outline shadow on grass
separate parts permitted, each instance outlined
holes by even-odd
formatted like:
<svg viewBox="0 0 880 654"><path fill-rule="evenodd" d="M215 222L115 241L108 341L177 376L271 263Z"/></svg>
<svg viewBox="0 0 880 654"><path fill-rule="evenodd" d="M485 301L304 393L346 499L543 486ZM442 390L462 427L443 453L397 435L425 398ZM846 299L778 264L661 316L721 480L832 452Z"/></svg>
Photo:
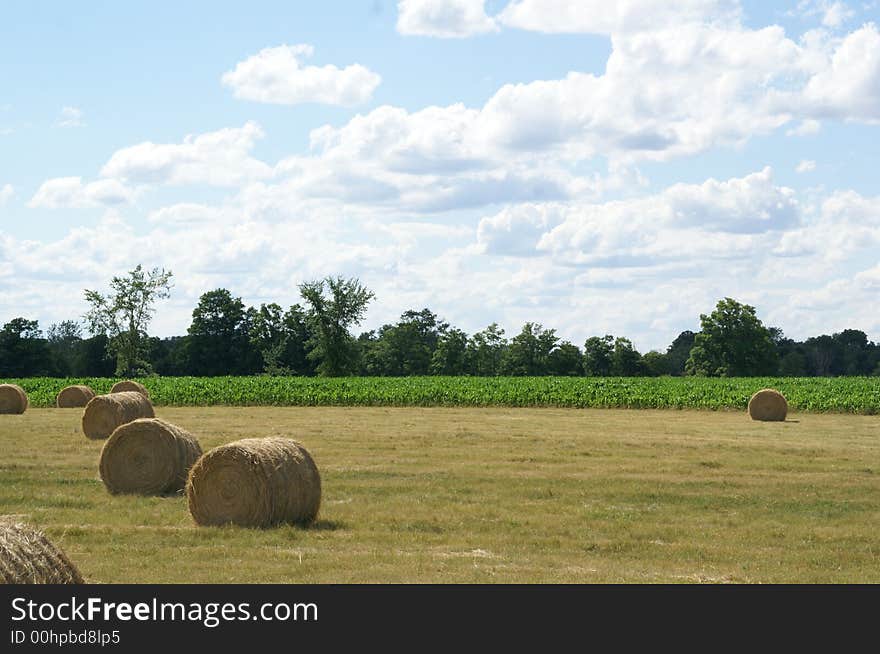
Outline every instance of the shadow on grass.
<svg viewBox="0 0 880 654"><path fill-rule="evenodd" d="M305 528L310 531L335 531L347 529L348 525L345 523L340 521L320 519Z"/></svg>

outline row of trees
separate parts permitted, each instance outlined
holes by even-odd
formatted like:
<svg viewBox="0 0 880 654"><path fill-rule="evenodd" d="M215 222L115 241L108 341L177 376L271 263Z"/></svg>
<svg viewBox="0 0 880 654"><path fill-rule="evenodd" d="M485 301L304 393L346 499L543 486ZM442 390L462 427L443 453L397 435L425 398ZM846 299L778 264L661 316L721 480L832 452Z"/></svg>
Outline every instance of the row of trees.
<svg viewBox="0 0 880 654"><path fill-rule="evenodd" d="M666 375L745 376L765 375L808 376L880 374L880 345L870 342L864 332L853 329L796 342L785 337L780 329L764 327L753 307L725 297L710 314L700 316L700 332L683 331L664 352L639 353L628 338L605 335L588 337L582 347L559 338L554 329L529 321L511 338L495 323L471 335L448 324L428 309L405 311L397 322L354 336L352 329L360 323L374 295L356 279L330 278L304 283L299 288L303 303L284 308L274 302L250 308L225 288L204 292L193 312L187 335L161 339L146 334L156 300L169 297L172 273L157 269L147 272L139 266L125 277L114 277L108 295L87 289L85 322L67 321L51 325L44 336L36 321L18 317L5 324L0 332L0 377L53 376L131 376L149 374L211 376L231 374L404 376L411 375L472 375L651 376Z"/></svg>

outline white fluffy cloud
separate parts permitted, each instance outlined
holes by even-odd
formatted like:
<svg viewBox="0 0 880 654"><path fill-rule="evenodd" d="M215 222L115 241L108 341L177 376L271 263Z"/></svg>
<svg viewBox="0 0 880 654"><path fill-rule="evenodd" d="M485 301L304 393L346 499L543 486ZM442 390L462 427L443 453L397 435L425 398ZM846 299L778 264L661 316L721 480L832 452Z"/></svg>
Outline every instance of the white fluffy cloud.
<svg viewBox="0 0 880 654"><path fill-rule="evenodd" d="M572 72L561 79L504 85L479 109L457 104L411 112L383 106L340 127L327 127L313 132L312 144L338 152L346 151L365 156L378 154L387 165L399 169L478 166L492 160L509 160L521 155L544 164L551 155L558 164L604 156L614 162L661 161L702 152L714 147L738 145L787 125L790 135L816 134L820 118L872 121L880 114L880 47L876 28L870 24L840 39L808 38L801 42L792 41L778 25L756 30L737 25L693 23L649 31L612 35L612 50L603 75Z"/></svg>
<svg viewBox="0 0 880 654"><path fill-rule="evenodd" d="M222 83L233 89L235 97L260 102L287 105L310 103L351 106L367 102L381 81L380 75L359 64L353 64L341 69L333 65L317 66L304 66L302 60L313 55L314 50L311 45L299 44L267 48L237 64L235 68L222 76Z"/></svg>
<svg viewBox="0 0 880 654"><path fill-rule="evenodd" d="M81 177L62 177L48 180L42 184L28 203L27 207L56 209L63 208L91 208L124 204L131 201L133 194L131 190L117 180L107 179L84 184Z"/></svg>
<svg viewBox="0 0 880 654"><path fill-rule="evenodd" d="M512 0L498 16L498 20L506 26L533 31L556 33L576 33L617 34L641 31L649 31L681 25L682 23L710 21L720 23L728 23L735 20L740 14L739 3L734 0L681 0L674 3L654 0L617 0L613 2L598 0Z"/></svg>
<svg viewBox="0 0 880 654"><path fill-rule="evenodd" d="M810 79L803 94L810 110L821 116L880 122L880 32L872 22L847 35L831 53L827 65Z"/></svg>
<svg viewBox="0 0 880 654"><path fill-rule="evenodd" d="M122 149L114 153L101 170L102 176L135 183L152 184L206 184L216 186L235 186L250 180L271 176L272 171L268 165L251 157L250 153L256 141L264 136L263 130L255 122L249 122L240 128L228 128L195 136L189 134L181 144L158 144L147 142Z"/></svg>
<svg viewBox="0 0 880 654"><path fill-rule="evenodd" d="M4 206L14 194L14 187L10 184L4 184L0 189L0 207Z"/></svg>
<svg viewBox="0 0 880 654"><path fill-rule="evenodd" d="M793 190L774 185L771 170L767 169L744 177L721 181L710 179L701 184L676 184L653 196L595 204L574 203L532 204L510 207L480 221L477 236L479 245L487 253L507 255L551 255L555 261L581 265L618 267L632 265L650 266L667 260L736 257L748 252L759 236L771 232L780 232L799 224L799 207Z"/></svg>
<svg viewBox="0 0 880 654"><path fill-rule="evenodd" d="M167 226L194 225L206 223L214 223L221 219L222 211L215 207L194 203L179 203L174 205L160 208L151 212L148 217L149 222Z"/></svg>
<svg viewBox="0 0 880 654"><path fill-rule="evenodd" d="M399 0L398 5L397 31L404 35L427 36L446 38L459 38L496 31L498 27L493 19L485 13L485 0Z"/></svg>
<svg viewBox="0 0 880 654"><path fill-rule="evenodd" d="M795 171L798 173L806 173L814 171L816 167L816 162L812 160L802 160L797 164Z"/></svg>
<svg viewBox="0 0 880 654"><path fill-rule="evenodd" d="M540 320L576 343L593 334L612 333L630 336L639 348L665 347L681 329L697 327L698 313L708 311L720 297L729 296L757 305L762 318L797 337L817 333L841 322L868 330L880 326L869 311L849 312L850 307L870 306L878 278L875 253L880 246L880 199L846 191L807 201L774 182L769 169L741 177L677 185L647 196L611 202L561 202L513 204L480 220L453 225L423 215L416 221L366 207L341 207L330 200L292 200L270 184L257 184L218 205L178 203L153 211L146 229L135 229L128 208L107 212L96 226L74 227L63 237L42 244L0 234L0 304L47 322L82 314L81 288L103 287L109 275L124 272L137 262L173 269L176 282L173 300L160 309L154 329L159 334L183 333L199 295L208 289L225 286L251 304L297 302L296 284L328 274L356 275L378 294L363 328L372 328L395 318L405 308L428 306L467 331L476 331L495 319L512 332L528 320Z"/></svg>

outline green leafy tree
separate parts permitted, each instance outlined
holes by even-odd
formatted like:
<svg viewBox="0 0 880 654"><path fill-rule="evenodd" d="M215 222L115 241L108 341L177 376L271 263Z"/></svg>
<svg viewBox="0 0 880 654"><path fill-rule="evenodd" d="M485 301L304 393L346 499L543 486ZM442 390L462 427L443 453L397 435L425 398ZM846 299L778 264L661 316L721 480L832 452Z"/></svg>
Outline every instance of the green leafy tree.
<svg viewBox="0 0 880 654"><path fill-rule="evenodd" d="M188 357L191 374L202 376L212 376L232 374L247 374L255 370L254 359L249 337L250 325L254 318L239 297L233 297L230 291L224 288L218 288L201 295L198 303L192 314L192 323L188 330Z"/></svg>
<svg viewBox="0 0 880 654"><path fill-rule="evenodd" d="M365 287L355 278L328 277L323 279L300 284L300 291L309 308L307 313L312 335L310 342L309 358L317 363L317 372L323 376L343 376L356 370L358 349L349 329L361 321L374 294Z"/></svg>
<svg viewBox="0 0 880 654"><path fill-rule="evenodd" d="M431 373L439 375L463 375L467 369L467 349L469 340L467 334L459 329L453 328L448 330L440 336L436 348L433 353L431 363Z"/></svg>
<svg viewBox="0 0 880 654"><path fill-rule="evenodd" d="M448 328L448 324L438 319L436 315L427 308L420 311L409 310L403 313L399 321L393 325L385 325L379 330L373 353L374 362L379 374L391 376L426 375L431 372L432 357L442 336Z"/></svg>
<svg viewBox="0 0 880 654"><path fill-rule="evenodd" d="M583 375L583 356L579 348L568 341L564 341L557 347L550 352L548 359L548 370L550 374L560 376L579 376Z"/></svg>
<svg viewBox="0 0 880 654"><path fill-rule="evenodd" d="M55 373L50 352L46 340L42 338L42 332L39 328L38 321L19 317L5 324L0 332L0 377L14 377L47 376Z"/></svg>
<svg viewBox="0 0 880 654"><path fill-rule="evenodd" d="M612 370L614 347L614 338L611 334L600 337L596 336L588 338L585 343L584 350L584 369L587 376L608 376L612 374Z"/></svg>
<svg viewBox="0 0 880 654"><path fill-rule="evenodd" d="M615 376L641 376L646 374L647 370L640 354L634 347L630 339L619 337L615 340L611 360L611 374Z"/></svg>
<svg viewBox="0 0 880 654"><path fill-rule="evenodd" d="M152 367L145 357L149 346L147 328L154 312L153 306L156 300L170 297L172 272L157 268L147 272L139 265L123 277L113 276L110 284L111 292L106 295L93 290L85 290L85 298L90 307L85 317L89 331L93 334L107 334L109 351L117 360L116 374L120 376L133 376L150 372Z"/></svg>
<svg viewBox="0 0 880 654"><path fill-rule="evenodd" d="M666 356L666 362L668 370L668 374L679 376L685 374L685 366L688 359L695 340L696 333L689 330L685 330L679 334L667 349Z"/></svg>
<svg viewBox="0 0 880 654"><path fill-rule="evenodd" d="M806 358L802 353L795 351L791 351L782 356L779 361L778 374L784 377L801 377L807 375L807 362Z"/></svg>
<svg viewBox="0 0 880 654"><path fill-rule="evenodd" d="M502 359L502 370L505 374L517 376L538 376L547 374L549 355L556 346L559 340L554 329L545 330L542 325L537 323L526 322L520 333L512 339Z"/></svg>
<svg viewBox="0 0 880 654"><path fill-rule="evenodd" d="M110 377L114 375L117 367L116 357L112 353L109 344L109 338L104 334L99 334L83 340L79 347L74 372L74 376L87 377Z"/></svg>
<svg viewBox="0 0 880 654"><path fill-rule="evenodd" d="M468 368L474 376L496 376L500 374L502 360L508 344L504 336L505 332L497 323L492 323L487 328L472 335L468 342L467 351Z"/></svg>
<svg viewBox="0 0 880 654"><path fill-rule="evenodd" d="M740 303L730 298L725 298L717 303L716 308L710 315L700 315L701 330L695 337L695 341L686 365L687 374L705 376L758 376L776 373L778 362L777 351L770 332L757 317L754 307Z"/></svg>
<svg viewBox="0 0 880 654"><path fill-rule="evenodd" d="M55 373L61 376L70 376L75 374L77 359L82 341L82 328L78 322L69 320L50 325L47 331L47 341L53 360L53 366Z"/></svg>
<svg viewBox="0 0 880 654"><path fill-rule="evenodd" d="M671 368L669 359L667 354L652 350L644 354L642 358L642 365L644 366L645 372L648 376L659 376L671 374Z"/></svg>
<svg viewBox="0 0 880 654"><path fill-rule="evenodd" d="M262 357L264 372L274 375L309 375L314 373L314 367L307 357L307 344L310 338L306 314L300 304L292 305L285 313L277 303L263 304L255 313L250 336L252 344Z"/></svg>

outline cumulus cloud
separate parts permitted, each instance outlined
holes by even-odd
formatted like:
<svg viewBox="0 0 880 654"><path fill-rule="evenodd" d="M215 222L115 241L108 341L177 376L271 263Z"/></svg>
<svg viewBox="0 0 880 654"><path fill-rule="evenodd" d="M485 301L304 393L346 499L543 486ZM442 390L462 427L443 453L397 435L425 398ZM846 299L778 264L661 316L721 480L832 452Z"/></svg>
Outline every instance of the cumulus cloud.
<svg viewBox="0 0 880 654"><path fill-rule="evenodd" d="M847 3L836 0L833 2L829 0L801 0L794 11L788 13L792 15L798 15L809 18L814 17L818 17L823 26L832 29L839 28L846 22L855 16L855 12Z"/></svg>
<svg viewBox="0 0 880 654"><path fill-rule="evenodd" d="M192 225L217 222L223 214L218 208L196 203L179 203L151 211L148 217L149 222L162 225Z"/></svg>
<svg viewBox="0 0 880 654"><path fill-rule="evenodd" d="M675 184L656 195L606 203L555 203L543 205L526 204L506 208L494 216L483 218L478 226L477 241L485 253L509 255L549 254L556 260L582 265L617 267L631 265L652 265L662 260L705 257L722 258L741 255L749 251L758 235L785 230L798 224L800 213L794 190L774 185L770 168L759 172L725 181L710 179L701 184Z"/></svg>
<svg viewBox="0 0 880 654"><path fill-rule="evenodd" d="M381 81L380 75L359 64L353 64L341 69L333 65L317 66L304 66L302 60L313 56L314 50L311 45L299 44L267 48L237 64L235 68L222 76L222 83L231 88L236 98L272 104L292 105L310 103L351 106L367 102Z"/></svg>
<svg viewBox="0 0 880 654"><path fill-rule="evenodd" d="M84 114L79 108L70 106L63 107L55 124L56 127L67 128L83 127L86 124L83 122Z"/></svg>
<svg viewBox="0 0 880 654"><path fill-rule="evenodd" d="M180 144L158 144L146 142L119 150L112 155L101 171L102 176L135 183L152 184L206 184L216 186L234 186L251 180L271 176L272 170L268 165L251 157L250 153L256 141L264 136L263 130L255 122L249 122L240 128L228 128L195 136L189 134Z"/></svg>
<svg viewBox="0 0 880 654"><path fill-rule="evenodd" d="M682 0L674 3L651 0L618 0L611 3L598 0L512 0L498 16L498 20L506 26L527 30L552 33L574 33L617 34L660 29L691 22L703 22L730 23L740 16L739 3L733 0Z"/></svg>
<svg viewBox="0 0 880 654"><path fill-rule="evenodd" d="M507 207L493 216L486 217L480 220L477 231L477 241L483 252L490 254L528 256L537 255L536 245L542 236L564 219L564 208L557 204L530 204Z"/></svg>
<svg viewBox="0 0 880 654"><path fill-rule="evenodd" d="M133 196L132 191L117 180L109 179L83 184L81 177L64 177L51 179L43 182L35 194L26 205L31 208L47 208L51 209L68 208L90 208L119 205L130 202Z"/></svg>
<svg viewBox="0 0 880 654"><path fill-rule="evenodd" d="M853 191L837 191L824 199L813 217L796 228L783 233L774 249L775 254L786 257L812 258L811 268L805 272L813 275L821 265L829 272L840 264L852 258L859 252L867 252L880 246L880 197L865 197Z"/></svg>
<svg viewBox="0 0 880 654"><path fill-rule="evenodd" d="M835 28L839 27L845 22L854 16L855 12L844 3L839 1L831 3L823 3L822 24L828 27Z"/></svg>
<svg viewBox="0 0 880 654"><path fill-rule="evenodd" d="M10 184L7 183L0 187L0 207L4 206L11 198L14 194L14 187Z"/></svg>
<svg viewBox="0 0 880 654"><path fill-rule="evenodd" d="M376 211L360 206L341 207L329 200L291 200L277 187L260 182L218 204L178 203L153 211L145 228L135 229L125 207L105 213L96 226L73 226L67 234L41 243L0 234L0 307L12 307L47 322L82 314L81 289L105 285L109 274L125 272L136 262L170 268L178 281L172 301L157 314L156 334L183 334L198 296L210 288L228 287L250 304L296 302L296 283L330 274L356 275L378 294L363 328L372 328L395 318L405 308L428 306L471 333L496 319L511 332L528 320L540 320L579 343L592 334L612 333L630 336L639 348L665 347L681 329L697 327L697 316L727 294L757 306L762 317L794 336L818 333L839 320L867 329L878 322L867 309L849 313L851 307L870 307L877 280L875 253L880 246L880 199L844 190L808 202L773 181L771 170L763 170L741 177L675 186L642 197L596 203L571 201L514 203L477 221L462 218L459 224L427 215L405 219L397 212ZM831 306L836 294L843 304ZM100 237L112 230L113 240Z"/></svg>
<svg viewBox="0 0 880 654"><path fill-rule="evenodd" d="M461 38L484 33L497 31L498 27L494 20L485 13L485 0L399 0L398 5L397 29L399 33L406 35L448 38Z"/></svg>
<svg viewBox="0 0 880 654"><path fill-rule="evenodd" d="M804 97L808 110L822 117L880 122L880 34L875 24L869 23L847 35L831 53L826 66L810 78L804 90Z"/></svg>
<svg viewBox="0 0 880 654"><path fill-rule="evenodd" d="M383 106L340 127L325 127L312 133L313 146L365 155L377 152L388 165L400 169L479 166L490 160L552 157L557 162L571 162L605 156L615 163L631 164L643 160L664 161L721 146L735 146L788 125L789 135L816 134L822 118L873 121L880 106L877 96L880 88L880 44L875 48L876 27L869 25L841 39L823 39L813 36L798 43L787 37L780 26L752 30L738 25L695 22L647 31L611 35L612 50L603 75L573 72L560 79L503 85L480 109L457 104L411 112Z"/></svg>

